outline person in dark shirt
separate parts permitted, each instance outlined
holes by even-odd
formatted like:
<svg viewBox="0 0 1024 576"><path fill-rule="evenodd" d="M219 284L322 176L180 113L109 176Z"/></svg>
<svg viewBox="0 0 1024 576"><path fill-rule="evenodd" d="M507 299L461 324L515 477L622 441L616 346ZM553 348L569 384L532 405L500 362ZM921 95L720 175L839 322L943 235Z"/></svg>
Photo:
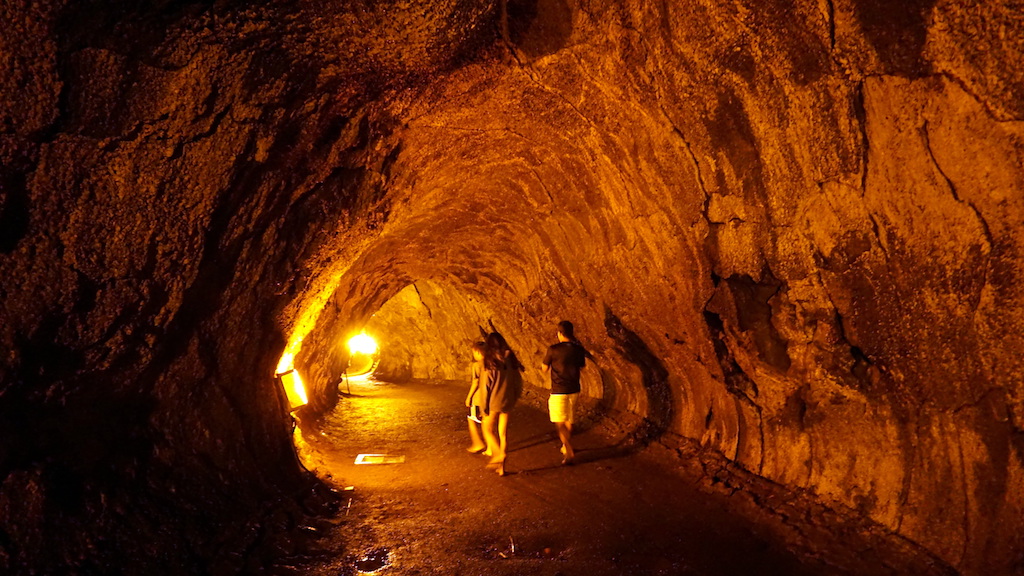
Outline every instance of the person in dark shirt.
<svg viewBox="0 0 1024 576"><path fill-rule="evenodd" d="M549 399L549 407L550 419L555 425L562 444L563 464L568 465L573 462L574 452L571 441L574 407L580 391L580 370L585 366L588 353L574 336L574 325L568 321L561 321L558 325L557 333L558 343L549 347L542 362L542 369L550 374L551 392Z"/></svg>
<svg viewBox="0 0 1024 576"><path fill-rule="evenodd" d="M480 378L480 386L485 390L484 413L482 429L487 445L487 452L491 457L487 467L495 470L500 475L504 476L507 451L507 432L509 412L513 409L522 392L522 365L501 334L493 331L487 336L483 359L483 368Z"/></svg>

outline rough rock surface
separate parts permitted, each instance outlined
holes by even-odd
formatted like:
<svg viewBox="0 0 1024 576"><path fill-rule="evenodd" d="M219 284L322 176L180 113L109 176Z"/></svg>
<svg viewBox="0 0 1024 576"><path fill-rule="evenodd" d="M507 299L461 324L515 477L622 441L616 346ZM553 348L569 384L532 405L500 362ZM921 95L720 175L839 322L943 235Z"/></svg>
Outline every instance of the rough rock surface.
<svg viewBox="0 0 1024 576"><path fill-rule="evenodd" d="M699 441L756 475L809 492L845 514L860 515L916 542L968 575L1024 572L1024 288L1024 11L1018 2L836 0L685 2L554 0L299 3L10 1L0 11L0 316L0 437L0 567L92 566L118 554L143 561L150 548L201 565L239 543L202 540L255 498L273 498L298 486L284 401L272 375L285 350L312 386L314 410L331 406L346 358L337 336L370 325L380 327L385 358L420 358L419 363L381 362L396 375L460 375L467 359L457 356L491 321L534 367L558 319L570 318L597 360L583 391L609 408L644 415L652 434L667 431ZM408 297L411 285L430 293L417 304Z"/></svg>

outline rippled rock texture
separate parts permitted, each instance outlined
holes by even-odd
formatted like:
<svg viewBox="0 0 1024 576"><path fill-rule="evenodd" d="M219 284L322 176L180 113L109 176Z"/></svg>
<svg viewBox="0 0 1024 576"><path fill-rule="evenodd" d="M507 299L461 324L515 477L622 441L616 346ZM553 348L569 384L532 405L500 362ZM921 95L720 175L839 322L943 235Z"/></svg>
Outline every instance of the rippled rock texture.
<svg viewBox="0 0 1024 576"><path fill-rule="evenodd" d="M330 406L347 359L341 336L371 325L383 342L381 368L407 377L461 376L466 369L465 347L492 326L505 333L529 368L528 383L544 386L536 367L559 319L570 318L597 359L583 390L610 409L639 413L654 432L692 438L766 479L810 491L837 509L871 518L970 575L1024 571L1024 365L1024 228L1024 12L1012 2L825 0L714 3L545 0L305 3L11 2L0 9L0 120L0 343L8 354L0 369L0 566L83 565L122 555L142 560L148 545L202 565L233 543L194 544L247 502L287 493L300 482L289 442L287 408L272 374L282 352L289 351L313 389L312 410Z"/></svg>

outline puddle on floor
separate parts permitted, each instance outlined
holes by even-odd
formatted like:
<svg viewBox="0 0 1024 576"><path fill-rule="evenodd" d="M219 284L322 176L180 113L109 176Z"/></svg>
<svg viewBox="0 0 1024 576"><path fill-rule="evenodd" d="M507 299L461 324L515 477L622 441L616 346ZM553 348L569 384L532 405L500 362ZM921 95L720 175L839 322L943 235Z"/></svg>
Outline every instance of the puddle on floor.
<svg viewBox="0 0 1024 576"><path fill-rule="evenodd" d="M361 558L355 562L355 566L360 574L373 574L387 567L390 563L390 551L386 548L377 548L367 553Z"/></svg>

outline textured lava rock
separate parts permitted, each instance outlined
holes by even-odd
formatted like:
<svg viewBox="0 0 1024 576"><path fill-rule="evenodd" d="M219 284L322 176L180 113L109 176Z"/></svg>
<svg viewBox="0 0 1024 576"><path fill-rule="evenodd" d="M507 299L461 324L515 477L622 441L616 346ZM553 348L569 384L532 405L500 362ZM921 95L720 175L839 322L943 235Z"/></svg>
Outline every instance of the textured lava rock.
<svg viewBox="0 0 1024 576"><path fill-rule="evenodd" d="M0 369L1 566L85 566L116 555L145 558L143 542L202 564L232 544L189 545L256 498L270 499L298 484L285 404L272 375L281 352L294 353L318 411L331 406L346 362L340 336L365 327L382 332L382 370L396 377L462 377L468 344L492 324L507 335L528 367L528 384L544 387L536 366L558 320L569 317L596 358L583 392L608 408L643 415L651 432L691 437L758 476L810 492L842 513L863 516L922 545L966 574L1011 573L1024 565L1018 534L1024 517L1024 299L1020 287L1024 209L1024 24L1014 3L921 0L896 6L867 0L738 3L520 0L506 2L346 3L342 6L222 3L13 2L3 6L0 83L0 343L8 353ZM137 529L111 544L108 527L127 523Z"/></svg>

